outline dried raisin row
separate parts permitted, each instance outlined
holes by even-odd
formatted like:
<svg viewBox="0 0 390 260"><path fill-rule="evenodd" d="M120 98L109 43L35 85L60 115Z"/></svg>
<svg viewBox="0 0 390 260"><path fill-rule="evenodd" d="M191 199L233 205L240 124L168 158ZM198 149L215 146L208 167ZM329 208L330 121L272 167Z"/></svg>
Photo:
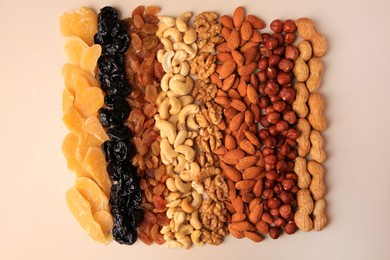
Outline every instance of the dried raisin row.
<svg viewBox="0 0 390 260"><path fill-rule="evenodd" d="M136 169L130 162L135 152L134 144L132 142L132 135L128 126L124 124L130 113L130 107L126 99L131 92L131 88L125 79L124 70L124 54L128 48L130 40L127 34L125 25L118 17L117 11L111 7L105 7L100 10L98 17L98 32L95 34L94 41L102 46L102 54L98 61L99 77L102 89L105 93L104 106L99 111L101 124L105 127L110 140L104 142L102 146L108 163L107 167L107 171L113 183L110 194L110 207L114 220L114 226L112 232L114 239L121 244L133 244L137 239L137 229L143 218L143 212L140 208L141 202L141 192L139 184L140 180L137 174Z"/></svg>

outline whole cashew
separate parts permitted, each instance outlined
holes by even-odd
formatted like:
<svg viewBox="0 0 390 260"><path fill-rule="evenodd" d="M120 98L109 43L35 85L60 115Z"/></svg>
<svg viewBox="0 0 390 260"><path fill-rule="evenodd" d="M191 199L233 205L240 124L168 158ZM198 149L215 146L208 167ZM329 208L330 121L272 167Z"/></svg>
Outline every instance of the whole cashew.
<svg viewBox="0 0 390 260"><path fill-rule="evenodd" d="M193 161L196 155L194 149L186 145L179 145L175 147L175 150L177 153L184 154L186 160L189 161Z"/></svg>
<svg viewBox="0 0 390 260"><path fill-rule="evenodd" d="M170 28L166 29L163 33L163 37L165 38L172 39L175 43L177 42L181 42L183 38L182 32L181 34L178 29L173 27Z"/></svg>
<svg viewBox="0 0 390 260"><path fill-rule="evenodd" d="M193 140L191 139L186 139L184 143L182 144L189 146L193 146L194 144Z"/></svg>
<svg viewBox="0 0 390 260"><path fill-rule="evenodd" d="M164 46L166 51L173 51L173 45L171 41L169 39L165 38L161 38L160 40L161 42Z"/></svg>
<svg viewBox="0 0 390 260"><path fill-rule="evenodd" d="M186 95L190 93L193 88L193 83L194 85L192 78L188 76L185 77L179 74L175 74L170 80L169 83L169 87L172 92L177 95Z"/></svg>
<svg viewBox="0 0 390 260"><path fill-rule="evenodd" d="M181 101L178 98L172 97L170 98L169 99L169 103L171 107L169 111L169 114L178 114L180 111L182 107Z"/></svg>
<svg viewBox="0 0 390 260"><path fill-rule="evenodd" d="M187 250L188 249L192 246L192 242L190 238L187 236L185 236L177 240L181 243L183 248Z"/></svg>
<svg viewBox="0 0 390 260"><path fill-rule="evenodd" d="M158 17L160 21L159 25L160 27L160 24L164 24L168 26L168 27L172 27L175 26L176 22L176 20L172 17L164 16L160 16Z"/></svg>
<svg viewBox="0 0 390 260"><path fill-rule="evenodd" d="M166 207L169 208L175 208L179 206L180 204L181 206L182 200L183 199L178 199L176 200L166 204Z"/></svg>
<svg viewBox="0 0 390 260"><path fill-rule="evenodd" d="M158 110L160 118L164 120L168 120L170 115L169 114L169 98L165 98L161 104L159 106Z"/></svg>
<svg viewBox="0 0 390 260"><path fill-rule="evenodd" d="M196 210L196 209L200 208L200 207L202 203L202 195L196 191L192 191L192 195L193 199L191 203L192 207Z"/></svg>
<svg viewBox="0 0 390 260"><path fill-rule="evenodd" d="M176 129L174 125L170 122L162 119L161 118L159 115L155 115L155 125L160 131L160 135L165 134L170 144L173 144L176 138ZM161 148L161 143L160 146ZM179 116L178 117L179 119Z"/></svg>
<svg viewBox="0 0 390 260"><path fill-rule="evenodd" d="M174 178L169 177L168 179L167 177L166 183L166 187L167 187L169 191L173 192L177 191L177 189L175 185L175 181Z"/></svg>
<svg viewBox="0 0 390 260"><path fill-rule="evenodd" d="M176 51L172 60L172 66L175 67L179 65L184 61L185 61L187 57L187 53L183 50L179 50L177 51Z"/></svg>
<svg viewBox="0 0 390 260"><path fill-rule="evenodd" d="M163 138L160 143L161 155L164 154L168 160L172 163L172 159L178 156L180 154L174 150L171 146L168 140L169 139Z"/></svg>
<svg viewBox="0 0 390 260"><path fill-rule="evenodd" d="M170 122L174 125L176 125L178 121L178 114L173 114L175 115L170 115L169 119L167 120Z"/></svg>
<svg viewBox="0 0 390 260"><path fill-rule="evenodd" d="M191 239L194 244L200 246L204 245L204 241L203 243L200 239L201 234L202 234L200 230L194 230L191 234Z"/></svg>
<svg viewBox="0 0 390 260"><path fill-rule="evenodd" d="M193 97L189 95L187 95L179 97L179 99L181 102L183 107L193 103L194 99Z"/></svg>
<svg viewBox="0 0 390 260"><path fill-rule="evenodd" d="M191 223L192 227L198 230L202 228L202 224L199 220L198 216L199 212L198 210L194 210L191 214L190 225Z"/></svg>
<svg viewBox="0 0 390 260"><path fill-rule="evenodd" d="M179 176L178 175L175 179L175 184L177 188L180 192L185 193L189 192L191 189L191 183L185 183L181 180Z"/></svg>
<svg viewBox="0 0 390 260"><path fill-rule="evenodd" d="M191 162L189 165L189 170L183 170L179 175L182 180L185 181L189 182L190 181L194 181L196 177L200 172L200 167L198 163L196 162Z"/></svg>
<svg viewBox="0 0 390 260"><path fill-rule="evenodd" d="M160 231L161 234L168 234L166 233L170 232L170 227L168 226L162 226L162 227Z"/></svg>
<svg viewBox="0 0 390 260"><path fill-rule="evenodd" d="M180 229L179 228L181 225L186 219L186 214L182 211L177 211L179 212L175 212L173 218L174 223L174 227L173 231L176 232Z"/></svg>
<svg viewBox="0 0 390 260"><path fill-rule="evenodd" d="M173 71L172 64L172 60L174 56L175 52L173 51L168 51L163 55L161 63L164 71L167 72L171 72Z"/></svg>
<svg viewBox="0 0 390 260"><path fill-rule="evenodd" d="M195 119L195 115L194 114L190 114L187 118L186 122L188 130L193 131L197 131L199 129L199 125L197 123Z"/></svg>
<svg viewBox="0 0 390 260"><path fill-rule="evenodd" d="M186 160L185 161L185 156L183 154L179 154L179 156L177 158L177 165L174 169L174 172L178 174L182 172L185 168ZM176 189L176 186L175 187Z"/></svg>
<svg viewBox="0 0 390 260"><path fill-rule="evenodd" d="M187 197L182 200L181 199L181 203L180 206L183 211L187 213L192 213L194 209L191 204L190 197Z"/></svg>
<svg viewBox="0 0 390 260"><path fill-rule="evenodd" d="M157 54L157 58L158 62L162 63L162 61L163 57L166 52L165 50L161 49L159 50L158 50Z"/></svg>
<svg viewBox="0 0 390 260"><path fill-rule="evenodd" d="M174 214L178 211L178 208L168 208L166 214L166 215L169 219L173 219Z"/></svg>
<svg viewBox="0 0 390 260"><path fill-rule="evenodd" d="M162 102L167 96L167 93L165 91L161 91L158 95L156 100L156 104L159 106ZM166 73L164 76L167 75ZM169 79L168 80L169 82Z"/></svg>
<svg viewBox="0 0 390 260"><path fill-rule="evenodd" d="M176 51L180 50L184 50L187 54L187 60L193 60L197 53L197 45L194 43L190 46L183 42L175 42L173 45L174 50Z"/></svg>
<svg viewBox="0 0 390 260"><path fill-rule="evenodd" d="M204 191L204 187L202 183L199 183L195 181L192 181L191 185L193 189L199 193L199 194L203 194L205 190Z"/></svg>
<svg viewBox="0 0 390 260"><path fill-rule="evenodd" d="M189 224L185 224L187 225L181 225L178 231L175 235L176 239L178 239L178 241L185 236L190 235L194 230L193 226Z"/></svg>
<svg viewBox="0 0 390 260"><path fill-rule="evenodd" d="M189 30L185 31L183 39L184 43L188 44L186 45L190 45L192 44L196 41L197 37L197 34L195 29L193 28L189 28L187 29Z"/></svg>
<svg viewBox="0 0 390 260"><path fill-rule="evenodd" d="M156 32L156 36L161 39L163 36L164 31L168 28L173 26L168 26L166 23L162 22L161 21L158 25L158 30Z"/></svg>
<svg viewBox="0 0 390 260"><path fill-rule="evenodd" d="M198 112L199 112L199 106L195 104L191 104L184 106L180 112L179 111L178 120L181 123L185 123L186 121L187 116L192 115Z"/></svg>
<svg viewBox="0 0 390 260"><path fill-rule="evenodd" d="M179 248L183 247L183 244L175 240L168 240L167 243L167 247L170 248Z"/></svg>
<svg viewBox="0 0 390 260"><path fill-rule="evenodd" d="M175 140L174 145L175 148L179 145L183 144L187 137L187 131L185 130L180 130L177 135Z"/></svg>
<svg viewBox="0 0 390 260"><path fill-rule="evenodd" d="M184 12L184 13L177 17L176 20L176 25L177 29L181 32L183 32L187 31L188 27L187 24L189 19L191 18L192 14L191 12Z"/></svg>

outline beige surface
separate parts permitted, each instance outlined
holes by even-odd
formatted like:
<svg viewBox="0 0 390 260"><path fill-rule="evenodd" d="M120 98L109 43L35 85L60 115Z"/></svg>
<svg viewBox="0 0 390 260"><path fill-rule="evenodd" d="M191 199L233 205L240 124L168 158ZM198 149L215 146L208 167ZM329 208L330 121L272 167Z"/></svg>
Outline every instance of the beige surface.
<svg viewBox="0 0 390 260"><path fill-rule="evenodd" d="M269 23L274 18L295 18L306 16L314 18L319 28L329 39L330 51L325 59L326 71L322 89L328 103L326 114L330 121L330 128L325 132L326 148L330 156L326 163L328 192L326 197L330 224L323 232L299 233L292 236L283 235L277 242L267 238L262 244L254 244L247 240L237 240L230 237L224 244L218 247L206 246L189 250L170 250L160 246L148 247L140 243L131 247L121 246L115 243L105 246L93 242L84 232L67 209L64 198L66 190L73 185L74 177L67 169L60 147L63 138L67 132L61 121L61 93L64 88L60 70L65 60L63 49L64 39L59 36L58 19L63 12L86 5L98 8L110 1L69 1L64 0L50 1L2 1L0 3L0 111L1 137L0 159L1 165L0 196L2 204L0 218L0 259L184 259L247 259L255 257L259 259L335 259L389 259L390 205L390 170L389 166L390 128L388 112L390 108L389 64L390 52L389 19L390 2L385 0L360 1L280 1L191 1L111 1L115 7L119 7L124 18L139 3L163 3L163 14L176 15L183 11L214 10L231 14L237 2L245 5L249 12L259 15Z"/></svg>

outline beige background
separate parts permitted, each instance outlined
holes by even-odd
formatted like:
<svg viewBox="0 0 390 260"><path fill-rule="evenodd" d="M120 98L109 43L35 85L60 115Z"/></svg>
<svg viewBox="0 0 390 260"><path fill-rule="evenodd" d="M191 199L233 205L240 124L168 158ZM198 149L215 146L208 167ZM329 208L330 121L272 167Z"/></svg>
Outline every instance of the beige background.
<svg viewBox="0 0 390 260"><path fill-rule="evenodd" d="M62 140L67 131L61 121L61 94L64 87L60 72L62 65L67 61L63 51L64 39L59 36L58 19L62 13L86 5L97 8L103 7L108 1L56 0L34 1L22 0L10 1L0 0L0 120L1 128L0 165L1 169L0 190L1 205L0 222L0 259L8 259L177 259L247 259L251 258L272 259L350 259L390 259L389 249L390 217L390 137L390 125L388 113L390 109L389 63L390 57L389 37L390 15L390 1L383 0L349 1L330 0L326 1L280 1L202 1L110 1L115 6L120 8L123 18L129 16L131 11L136 5L150 3L161 4L165 15L176 15L185 10L197 11L212 10L230 14L238 3L244 5L250 13L258 15L269 23L276 18L298 18L304 16L312 17L329 40L330 50L325 59L326 69L322 90L328 102L326 114L330 121L330 128L325 132L326 148L330 156L326 163L328 192L326 198L328 205L329 225L322 233L299 232L292 236L283 235L278 241L268 239L258 245L246 240L237 240L230 237L219 247L194 247L189 251L168 249L162 246L146 246L140 243L130 247L113 244L103 246L90 240L66 208L64 197L65 191L73 185L74 175L68 171L60 149Z"/></svg>

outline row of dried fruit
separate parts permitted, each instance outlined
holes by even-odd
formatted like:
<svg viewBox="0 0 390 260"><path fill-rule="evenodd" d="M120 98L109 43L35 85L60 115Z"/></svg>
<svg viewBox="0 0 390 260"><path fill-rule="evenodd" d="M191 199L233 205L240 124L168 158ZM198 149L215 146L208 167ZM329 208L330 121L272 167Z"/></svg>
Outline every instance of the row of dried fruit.
<svg viewBox="0 0 390 260"><path fill-rule="evenodd" d="M265 26L263 21L252 15L246 16L243 7L236 8L232 17L211 12L204 12L195 16L193 27L188 23L193 14L186 12L176 18L155 16L161 10L154 6L138 6L124 22L129 37L117 37L116 41L99 39L110 22L99 24L94 41L102 45L103 53L113 55L131 40L123 61L127 81L131 87L126 100L131 107L131 111L120 106L120 113L110 121L113 112L105 108L112 108L118 94L107 88L113 78L104 71L116 74L118 67L108 62L99 63L99 79L105 94L105 107L97 113L104 128L125 122L125 128L129 127L132 135L131 140L116 137L124 134L123 129L113 138L125 142L117 148L121 165L109 163L107 170L115 186L118 180L115 176L132 170L122 163L129 160L132 141L136 149L132 162L141 178L143 220L140 224L138 236L148 246L154 242L172 247L190 248L192 244L220 244L229 232L237 238L246 237L259 243L268 232L272 238L278 238L281 233L293 234L298 229L310 231L310 220L314 217L314 229L319 230L325 227L323 169L320 164L321 175L296 166L295 160L299 153L300 166L305 155L300 153L304 141L300 135L301 130L310 131L311 124L317 130L320 112L317 105L310 106L311 112L308 119L309 130L297 127L297 114L304 119L308 114L298 114L310 97L303 97L305 83L295 84L295 77L313 85L313 78L320 78L322 71L318 66L307 66L307 44L318 58L326 53L326 39L314 30L314 26L309 19L274 21L270 24L273 33L259 33ZM123 211L134 211L139 205L124 205L119 211L114 200L129 201L133 190L125 189L111 191L110 205L114 218L114 237L119 243L133 244L137 234L134 229L141 220L142 214L137 210L137 218L123 215ZM308 164L323 163L324 159L323 143L317 144L323 139L316 131L310 139L313 144L310 154L314 160ZM94 36L94 24L75 33L71 34L64 29L69 22L64 14L61 23L63 35L76 35L83 39L83 33ZM80 220L81 211L71 210L83 227L90 232L91 220ZM104 12L118 19L113 8L102 8L99 18ZM299 35L306 40L295 46L297 24ZM76 152L78 147L72 152L69 148L67 159ZM311 193L317 201L314 208ZM309 91L313 92L320 86L317 79L316 88ZM107 155L107 145L102 145ZM119 194L129 196L124 200ZM116 34L121 30L110 29ZM310 174L316 177L310 182ZM320 160L317 153L322 152Z"/></svg>

